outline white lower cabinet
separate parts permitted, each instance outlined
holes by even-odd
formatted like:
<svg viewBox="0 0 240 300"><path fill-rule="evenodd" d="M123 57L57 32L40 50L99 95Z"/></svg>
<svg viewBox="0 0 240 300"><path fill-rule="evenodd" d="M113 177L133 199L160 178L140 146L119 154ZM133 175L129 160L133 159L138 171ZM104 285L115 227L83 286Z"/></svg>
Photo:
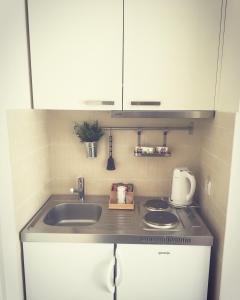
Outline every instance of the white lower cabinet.
<svg viewBox="0 0 240 300"><path fill-rule="evenodd" d="M118 244L115 252L113 244L56 243L23 242L26 290L27 300L133 300L207 300L208 276L211 246L163 245L152 245ZM114 294L116 286L116 294Z"/></svg>
<svg viewBox="0 0 240 300"><path fill-rule="evenodd" d="M166 245L132 245L122 244L117 246L116 255L118 263L117 265L118 269L116 282L117 288L117 300L127 300L131 299L144 300L207 300L208 277L210 253L210 247L206 246Z"/></svg>
<svg viewBox="0 0 240 300"><path fill-rule="evenodd" d="M27 300L112 300L114 291L113 281L114 255L114 244L92 244L70 243L45 243L27 242L23 243L26 291Z"/></svg>

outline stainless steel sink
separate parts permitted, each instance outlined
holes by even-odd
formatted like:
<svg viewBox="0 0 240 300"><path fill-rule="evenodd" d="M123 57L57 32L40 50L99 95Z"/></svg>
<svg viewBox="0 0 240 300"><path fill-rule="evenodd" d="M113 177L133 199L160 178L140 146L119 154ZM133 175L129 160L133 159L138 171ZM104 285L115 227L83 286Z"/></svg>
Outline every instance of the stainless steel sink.
<svg viewBox="0 0 240 300"><path fill-rule="evenodd" d="M48 225L59 226L75 226L73 225L82 226L91 225L99 221L102 211L102 207L96 204L78 203L63 203L57 205L50 210L47 214L44 219L44 223Z"/></svg>

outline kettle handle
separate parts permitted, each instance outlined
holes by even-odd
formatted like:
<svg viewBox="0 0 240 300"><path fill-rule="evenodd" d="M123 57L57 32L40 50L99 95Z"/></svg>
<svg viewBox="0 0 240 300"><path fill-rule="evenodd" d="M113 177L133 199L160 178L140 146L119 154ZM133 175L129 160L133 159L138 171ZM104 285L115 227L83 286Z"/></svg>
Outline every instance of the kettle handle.
<svg viewBox="0 0 240 300"><path fill-rule="evenodd" d="M190 190L188 194L186 196L186 200L188 201L192 198L196 188L196 180L194 176L190 173L186 171L185 173L184 171L184 173L186 177L190 182Z"/></svg>

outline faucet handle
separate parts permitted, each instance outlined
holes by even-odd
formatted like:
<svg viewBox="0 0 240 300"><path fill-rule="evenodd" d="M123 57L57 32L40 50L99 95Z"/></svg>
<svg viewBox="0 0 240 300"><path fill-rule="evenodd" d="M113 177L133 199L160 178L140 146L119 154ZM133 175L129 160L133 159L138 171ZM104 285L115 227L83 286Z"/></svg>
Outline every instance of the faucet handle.
<svg viewBox="0 0 240 300"><path fill-rule="evenodd" d="M72 194L76 194L78 195L78 199L82 201L84 201L84 179L83 177L79 177L78 179L77 177L77 187L75 188L71 188L70 191Z"/></svg>
<svg viewBox="0 0 240 300"><path fill-rule="evenodd" d="M78 178L77 179L77 189L82 191L83 193L84 191L84 177L80 177Z"/></svg>
<svg viewBox="0 0 240 300"><path fill-rule="evenodd" d="M84 183L84 177L78 177L77 180L78 184L79 184L83 185Z"/></svg>

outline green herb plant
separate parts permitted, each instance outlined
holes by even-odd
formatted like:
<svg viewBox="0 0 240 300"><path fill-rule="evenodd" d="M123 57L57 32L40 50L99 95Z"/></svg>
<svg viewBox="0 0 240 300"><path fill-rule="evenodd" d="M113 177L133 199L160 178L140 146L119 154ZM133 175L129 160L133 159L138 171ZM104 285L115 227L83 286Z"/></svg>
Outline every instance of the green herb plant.
<svg viewBox="0 0 240 300"><path fill-rule="evenodd" d="M104 133L103 129L99 126L98 121L95 121L92 123L85 122L82 124L76 122L74 126L74 130L76 135L79 137L81 142L97 142L104 134Z"/></svg>

